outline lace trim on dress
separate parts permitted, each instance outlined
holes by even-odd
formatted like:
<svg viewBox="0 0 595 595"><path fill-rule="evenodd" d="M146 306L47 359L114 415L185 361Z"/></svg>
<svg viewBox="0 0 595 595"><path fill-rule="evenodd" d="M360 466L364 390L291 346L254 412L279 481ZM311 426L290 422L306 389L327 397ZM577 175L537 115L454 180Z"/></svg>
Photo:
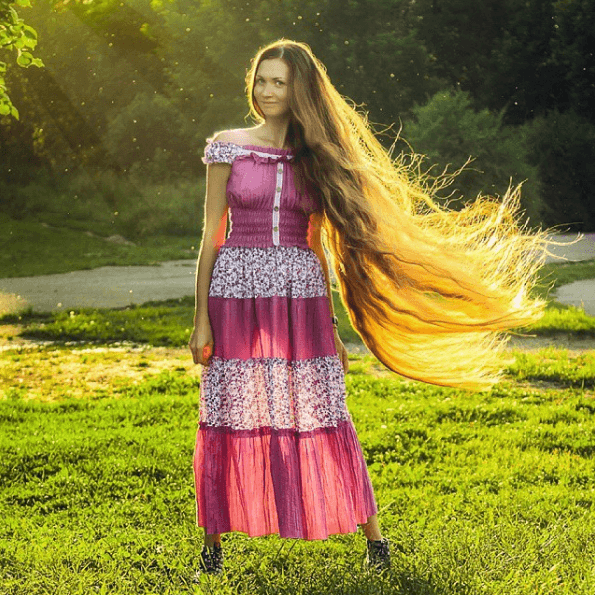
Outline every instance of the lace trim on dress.
<svg viewBox="0 0 595 595"><path fill-rule="evenodd" d="M210 297L239 298L247 298L281 296L292 297L319 297L327 295L326 282L320 261L313 250L294 246L253 247L233 246L227 247L223 245L219 251L213 270L209 293Z"/></svg>
<svg viewBox="0 0 595 595"><path fill-rule="evenodd" d="M200 421L210 426L226 426L234 430L251 430L262 427L270 427L276 429L294 429L300 432L310 431L322 427L336 427L340 422L351 419L345 403L345 388L344 373L338 355L334 355L296 361L279 358L258 358L246 360L212 357L201 378L201 400Z"/></svg>
<svg viewBox="0 0 595 595"><path fill-rule="evenodd" d="M243 146L227 141L214 141L206 143L204 154L201 161L205 164L216 163L226 163L231 164L237 158L253 158L256 163L270 163L280 161L290 161L294 157L289 150L276 149L271 147L271 151L282 151L282 154L272 154L252 148L246 147L256 147L256 145L249 145Z"/></svg>

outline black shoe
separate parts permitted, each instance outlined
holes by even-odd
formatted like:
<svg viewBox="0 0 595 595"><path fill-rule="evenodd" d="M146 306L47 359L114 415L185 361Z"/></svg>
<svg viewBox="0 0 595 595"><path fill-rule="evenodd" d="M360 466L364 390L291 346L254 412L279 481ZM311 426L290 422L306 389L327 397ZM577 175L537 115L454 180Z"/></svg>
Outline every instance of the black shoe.
<svg viewBox="0 0 595 595"><path fill-rule="evenodd" d="M224 556L221 544L214 544L213 548L204 545L199 558L199 570L197 570L193 578L194 583L200 582L200 577L201 573L216 574L222 573Z"/></svg>
<svg viewBox="0 0 595 595"><path fill-rule="evenodd" d="M221 544L215 544L212 551L211 556L211 566L208 572L216 574L222 573L223 569L224 555Z"/></svg>
<svg viewBox="0 0 595 595"><path fill-rule="evenodd" d="M390 544L388 538L382 538L381 540L373 541L366 538L367 544L366 565L368 569L374 569L379 570L391 568L390 551Z"/></svg>

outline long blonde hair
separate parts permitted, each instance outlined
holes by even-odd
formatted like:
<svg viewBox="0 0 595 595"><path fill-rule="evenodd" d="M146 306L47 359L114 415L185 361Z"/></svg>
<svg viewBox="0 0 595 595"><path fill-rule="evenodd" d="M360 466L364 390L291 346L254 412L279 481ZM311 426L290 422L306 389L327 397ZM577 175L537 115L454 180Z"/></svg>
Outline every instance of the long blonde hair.
<svg viewBox="0 0 595 595"><path fill-rule="evenodd" d="M322 204L322 235L351 323L371 352L388 368L405 377L439 385L487 390L500 378L503 364L501 352L508 338L505 331L532 323L542 315L545 302L530 295L545 254L546 232L530 232L519 220L520 188L511 188L500 200L481 196L458 211L447 209L436 197L436 189L448 182L448 175L431 180L421 172L419 155L401 155L394 159L369 128L366 115L358 112L333 86L322 63L317 60L307 44L281 39L259 50L245 78L251 117L261 122L265 119L253 97L255 75L262 59L282 58L289 67L291 80L290 97L291 117L287 141L294 147L297 185L306 194L318 196Z"/></svg>

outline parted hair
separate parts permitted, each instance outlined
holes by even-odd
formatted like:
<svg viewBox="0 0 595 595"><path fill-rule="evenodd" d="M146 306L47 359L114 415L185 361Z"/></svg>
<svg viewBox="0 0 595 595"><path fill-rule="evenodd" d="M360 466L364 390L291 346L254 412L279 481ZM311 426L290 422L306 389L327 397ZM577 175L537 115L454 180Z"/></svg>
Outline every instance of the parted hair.
<svg viewBox="0 0 595 595"><path fill-rule="evenodd" d="M287 141L295 151L294 164L298 189L310 196L317 195L321 206L322 238L352 325L367 346L384 365L400 375L433 384L471 389L489 389L501 377L503 366L502 351L512 329L533 323L542 315L545 303L531 294L545 256L546 232L531 231L520 215L520 187L510 187L503 197L478 196L459 210L452 210L436 197L436 191L448 183L448 175L431 178L420 170L421 156L401 153L396 159L384 148L368 123L367 115L334 88L324 67L307 44L282 38L258 50L246 74L246 89L251 115L258 123L265 120L253 96L256 71L263 60L275 58L283 59L290 69L290 121Z"/></svg>

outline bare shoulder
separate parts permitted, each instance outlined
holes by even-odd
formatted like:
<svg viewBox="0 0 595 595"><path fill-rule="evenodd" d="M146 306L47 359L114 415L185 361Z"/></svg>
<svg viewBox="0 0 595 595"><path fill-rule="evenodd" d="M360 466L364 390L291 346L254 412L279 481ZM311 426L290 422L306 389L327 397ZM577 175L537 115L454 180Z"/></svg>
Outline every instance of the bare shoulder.
<svg viewBox="0 0 595 595"><path fill-rule="evenodd" d="M211 138L212 141L227 142L238 144L238 145L245 144L247 138L245 129L230 129L217 132Z"/></svg>

